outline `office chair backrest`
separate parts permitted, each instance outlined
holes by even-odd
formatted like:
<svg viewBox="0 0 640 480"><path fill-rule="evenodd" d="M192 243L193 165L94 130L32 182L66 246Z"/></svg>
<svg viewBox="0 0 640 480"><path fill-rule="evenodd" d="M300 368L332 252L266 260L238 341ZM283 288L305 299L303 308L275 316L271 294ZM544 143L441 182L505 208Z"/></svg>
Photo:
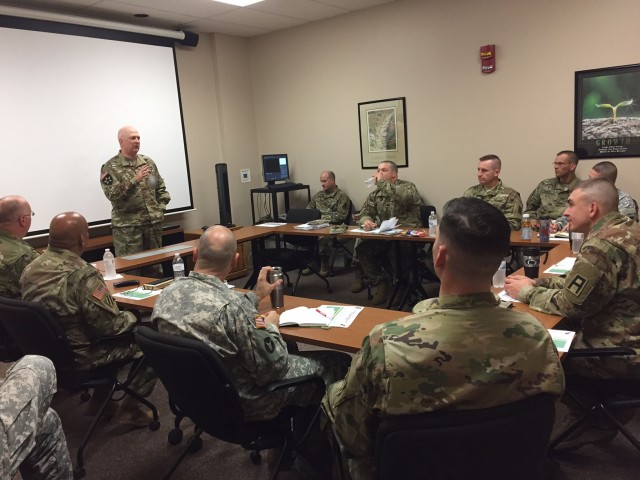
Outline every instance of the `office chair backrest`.
<svg viewBox="0 0 640 480"><path fill-rule="evenodd" d="M147 327L138 327L135 332L136 341L145 355L146 360L156 372L166 389L172 402L178 407L181 413L190 418L200 427L224 440L233 441L228 437L233 437L237 424L244 422L244 415L239 396L226 367L218 354L211 348L201 341L157 332Z"/></svg>
<svg viewBox="0 0 640 480"><path fill-rule="evenodd" d="M304 209L292 208L287 212L286 223L306 223L310 221L321 219L321 212L316 209ZM299 248L312 249L317 245L318 239L316 236L288 235L284 235L284 241Z"/></svg>
<svg viewBox="0 0 640 480"><path fill-rule="evenodd" d="M0 322L13 340L25 355L32 354L44 356L52 360L56 368L59 379L64 372L74 370L74 355L65 332L55 317L55 315L39 304L22 300L0 297Z"/></svg>
<svg viewBox="0 0 640 480"><path fill-rule="evenodd" d="M405 415L381 419L378 427L375 449L376 478L429 479L465 480L471 478L538 480L542 478L543 465L555 415L554 400L550 395L541 394L518 402L487 409L433 412L419 415Z"/></svg>
<svg viewBox="0 0 640 480"><path fill-rule="evenodd" d="M422 225L425 229L429 227L429 216L432 211L437 213L435 206L429 205L421 205L419 206L420 210L420 214Z"/></svg>

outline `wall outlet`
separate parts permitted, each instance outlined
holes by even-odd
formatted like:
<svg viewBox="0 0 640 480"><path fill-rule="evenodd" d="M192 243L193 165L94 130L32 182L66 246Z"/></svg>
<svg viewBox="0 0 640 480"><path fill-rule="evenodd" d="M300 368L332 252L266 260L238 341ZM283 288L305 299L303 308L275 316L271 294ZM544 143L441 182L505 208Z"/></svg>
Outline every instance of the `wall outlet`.
<svg viewBox="0 0 640 480"><path fill-rule="evenodd" d="M241 179L241 183L249 183L251 180L250 169L243 169L241 170L240 171Z"/></svg>

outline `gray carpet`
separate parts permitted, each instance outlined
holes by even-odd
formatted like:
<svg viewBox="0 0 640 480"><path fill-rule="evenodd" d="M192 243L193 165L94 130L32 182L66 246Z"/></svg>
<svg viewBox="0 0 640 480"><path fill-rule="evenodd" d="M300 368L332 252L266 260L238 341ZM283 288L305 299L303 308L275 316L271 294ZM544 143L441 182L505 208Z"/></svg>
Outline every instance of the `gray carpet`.
<svg viewBox="0 0 640 480"><path fill-rule="evenodd" d="M119 425L105 422L100 425L85 452L87 480L136 479L161 479L181 452L182 446L170 446L167 441L167 435L173 427L173 416L168 407L166 392L159 383L151 397L160 412L161 422L160 430L152 432L147 429L123 431ZM624 437L619 435L607 445L585 447L560 459L560 473L554 478L576 480L636 480L640 469L640 455ZM268 479L269 471L265 454L263 464L257 467L251 463L248 453L239 447L228 445L204 434L204 445L201 451L188 455L172 478L176 480L215 478L234 480ZM330 280L334 290L334 294L328 294L320 280L305 276L298 287L300 296L313 297L330 301L370 305L365 292L355 295L348 292L352 277L350 273L338 270L337 275ZM90 421L83 413L85 407L77 395L60 392L54 400L53 406L60 414L67 437L68 443L73 455ZM633 431L640 436L640 421L636 418L630 424ZM298 477L293 472L284 472L279 480L291 480ZM185 436L193 430L190 422L184 420ZM241 286L246 279L237 279L233 283ZM4 373L4 365L0 364L0 374ZM302 344L301 349L309 348Z"/></svg>

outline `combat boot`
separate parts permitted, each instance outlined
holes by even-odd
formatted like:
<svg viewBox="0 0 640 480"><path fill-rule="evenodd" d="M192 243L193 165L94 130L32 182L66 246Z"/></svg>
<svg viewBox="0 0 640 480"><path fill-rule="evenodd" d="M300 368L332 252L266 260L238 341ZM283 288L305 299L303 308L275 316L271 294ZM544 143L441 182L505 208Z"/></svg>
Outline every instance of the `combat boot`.
<svg viewBox="0 0 640 480"><path fill-rule="evenodd" d="M324 277L328 277L330 273L330 256L328 255L321 255L321 267L319 272L320 276Z"/></svg>
<svg viewBox="0 0 640 480"><path fill-rule="evenodd" d="M114 418L114 420L118 423L124 424L134 428L140 428L147 427L153 420L153 416L149 408L143 405L133 398L127 395L121 402L120 406Z"/></svg>
<svg viewBox="0 0 640 480"><path fill-rule="evenodd" d="M372 305L380 305L385 303L388 299L391 292L392 287L391 282L386 278L384 278L378 283L376 291L372 299Z"/></svg>
<svg viewBox="0 0 640 480"><path fill-rule="evenodd" d="M358 293L362 292L365 288L364 275L363 271L360 265L356 264L354 267L354 273L355 275L354 280L351 286L351 293Z"/></svg>

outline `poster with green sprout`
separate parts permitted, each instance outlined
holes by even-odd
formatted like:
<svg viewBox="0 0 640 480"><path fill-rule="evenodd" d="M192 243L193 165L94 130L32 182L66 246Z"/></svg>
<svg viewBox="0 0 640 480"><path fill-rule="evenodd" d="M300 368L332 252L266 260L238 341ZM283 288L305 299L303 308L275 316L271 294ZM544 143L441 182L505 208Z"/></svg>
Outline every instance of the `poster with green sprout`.
<svg viewBox="0 0 640 480"><path fill-rule="evenodd" d="M580 158L588 158L640 156L640 65L625 66L576 72L575 126L574 131L575 150Z"/></svg>

